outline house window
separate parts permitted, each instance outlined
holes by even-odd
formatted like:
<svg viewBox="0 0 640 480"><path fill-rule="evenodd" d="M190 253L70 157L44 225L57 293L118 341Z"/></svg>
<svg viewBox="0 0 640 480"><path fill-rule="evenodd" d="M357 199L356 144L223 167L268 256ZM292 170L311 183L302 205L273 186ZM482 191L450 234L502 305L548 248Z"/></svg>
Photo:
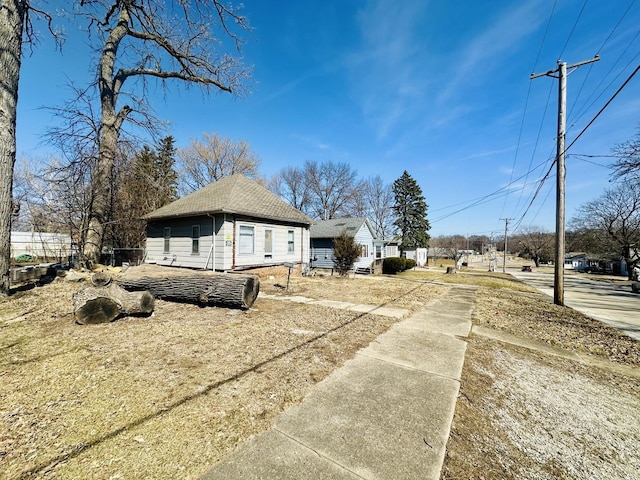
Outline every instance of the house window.
<svg viewBox="0 0 640 480"><path fill-rule="evenodd" d="M200 229L200 225L195 225L193 226L192 227L192 254L199 254L199 249Z"/></svg>
<svg viewBox="0 0 640 480"><path fill-rule="evenodd" d="M254 248L255 228L252 226L240 225L239 230L239 254L254 254Z"/></svg>
<svg viewBox="0 0 640 480"><path fill-rule="evenodd" d="M292 230L288 230L288 253L294 253L295 251L295 232Z"/></svg>
<svg viewBox="0 0 640 480"><path fill-rule="evenodd" d="M368 245L364 244L361 244L361 257L364 258L369 256L368 251Z"/></svg>
<svg viewBox="0 0 640 480"><path fill-rule="evenodd" d="M382 248L380 245L376 245L375 250L375 258L377 259L381 259L382 257Z"/></svg>
<svg viewBox="0 0 640 480"><path fill-rule="evenodd" d="M164 227L164 238L163 253L170 253L170 249L171 227Z"/></svg>

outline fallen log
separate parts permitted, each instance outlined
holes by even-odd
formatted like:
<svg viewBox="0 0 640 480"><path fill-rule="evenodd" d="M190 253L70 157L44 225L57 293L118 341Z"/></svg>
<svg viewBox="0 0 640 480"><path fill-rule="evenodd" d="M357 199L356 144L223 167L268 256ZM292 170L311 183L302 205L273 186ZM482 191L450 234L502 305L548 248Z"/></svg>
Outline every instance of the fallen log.
<svg viewBox="0 0 640 480"><path fill-rule="evenodd" d="M73 295L75 319L77 324L97 324L110 322L123 316L146 314L152 313L154 309L154 297L147 291L128 292L116 284L112 283L107 286L101 287L87 286Z"/></svg>
<svg viewBox="0 0 640 480"><path fill-rule="evenodd" d="M147 290L156 298L172 301L190 303L206 306L217 306L244 309L250 309L259 294L259 277L255 275L227 274L217 275L190 275L161 278L145 277L135 280L120 279L119 284L122 288L131 291Z"/></svg>

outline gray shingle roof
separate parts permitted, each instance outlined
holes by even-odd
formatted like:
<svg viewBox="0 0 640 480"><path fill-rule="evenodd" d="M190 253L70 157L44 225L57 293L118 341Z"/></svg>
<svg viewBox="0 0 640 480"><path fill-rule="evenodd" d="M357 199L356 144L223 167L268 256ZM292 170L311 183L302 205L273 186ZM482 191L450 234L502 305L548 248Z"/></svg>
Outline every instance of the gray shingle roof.
<svg viewBox="0 0 640 480"><path fill-rule="evenodd" d="M258 183L240 174L236 174L219 180L204 187L199 190L162 207L144 216L148 220L152 220L164 218L187 217L207 214L226 213L306 225L310 225L313 221L307 216Z"/></svg>
<svg viewBox="0 0 640 480"><path fill-rule="evenodd" d="M341 234L341 232L346 230L347 234L354 237L364 223L371 231L372 236L376 236L366 218L342 218L340 219L332 219L318 222L310 227L310 238L334 238Z"/></svg>

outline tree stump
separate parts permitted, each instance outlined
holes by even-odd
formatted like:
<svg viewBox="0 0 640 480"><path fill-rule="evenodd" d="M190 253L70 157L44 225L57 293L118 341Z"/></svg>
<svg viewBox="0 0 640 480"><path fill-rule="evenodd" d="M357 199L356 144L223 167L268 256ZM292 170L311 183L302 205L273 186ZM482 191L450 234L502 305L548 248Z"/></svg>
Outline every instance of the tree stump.
<svg viewBox="0 0 640 480"><path fill-rule="evenodd" d="M633 282L631 286L634 293L640 293L640 282Z"/></svg>
<svg viewBox="0 0 640 480"><path fill-rule="evenodd" d="M448 266L446 270L446 274L455 274L456 272L456 268L451 266Z"/></svg>
<svg viewBox="0 0 640 480"><path fill-rule="evenodd" d="M148 314L152 313L154 309L154 297L147 291L129 292L113 283L104 287L97 287L89 286L79 291L73 295L75 319L77 324L97 324L110 322L120 317L129 315Z"/></svg>
<svg viewBox="0 0 640 480"><path fill-rule="evenodd" d="M120 280L118 284L125 289L131 291L147 290L156 298L172 301L190 303L206 306L218 306L243 309L251 308L259 292L259 277L255 275L225 274L217 275L189 275L164 278L145 277L137 280Z"/></svg>

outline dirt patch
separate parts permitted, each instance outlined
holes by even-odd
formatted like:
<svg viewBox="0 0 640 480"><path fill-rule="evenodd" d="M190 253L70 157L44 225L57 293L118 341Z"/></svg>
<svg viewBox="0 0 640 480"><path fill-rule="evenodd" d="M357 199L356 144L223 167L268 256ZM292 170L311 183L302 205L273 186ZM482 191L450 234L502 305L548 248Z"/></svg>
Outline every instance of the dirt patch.
<svg viewBox="0 0 640 480"><path fill-rule="evenodd" d="M474 335L469 338L459 396L441 479L582 479L587 478L636 479L640 464L636 450L640 440L640 376L636 370L640 357L640 343L611 328L570 309L553 305L546 296L497 290L485 291L479 289L473 316L474 324L508 332L515 337L529 341L530 349ZM538 352L535 345L549 346L601 359L596 365Z"/></svg>
<svg viewBox="0 0 640 480"><path fill-rule="evenodd" d="M155 314L148 318L125 318L109 324L80 326L73 323L71 296L81 286L58 280L52 284L0 300L0 477L8 479L28 478L196 478L253 434L266 430L281 411L301 400L311 387L398 321L393 318L259 297L251 310L243 311L157 301ZM448 289L431 283L376 277L354 278L291 276L288 290L282 290L287 280L287 269L260 272L262 290L277 295L304 295L308 297L380 305L416 310ZM170 276L193 272L176 269L130 268L124 275L130 277L150 275Z"/></svg>

